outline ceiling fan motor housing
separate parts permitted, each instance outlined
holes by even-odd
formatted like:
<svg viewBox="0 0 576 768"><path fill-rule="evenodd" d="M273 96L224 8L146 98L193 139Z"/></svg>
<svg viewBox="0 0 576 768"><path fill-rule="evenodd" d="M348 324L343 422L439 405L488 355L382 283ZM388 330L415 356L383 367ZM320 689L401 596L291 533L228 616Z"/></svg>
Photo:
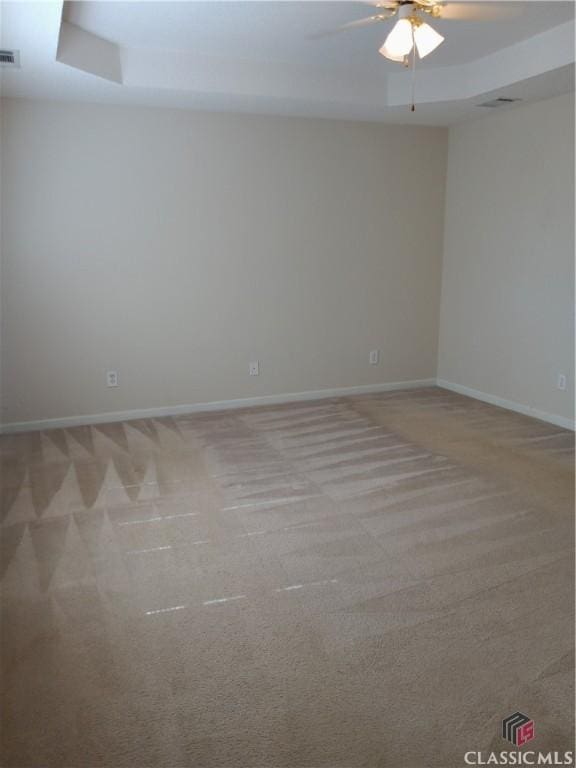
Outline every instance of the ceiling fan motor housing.
<svg viewBox="0 0 576 768"><path fill-rule="evenodd" d="M441 3L435 0L399 0L398 7L398 12L399 18L406 18L418 11L437 17L440 15Z"/></svg>

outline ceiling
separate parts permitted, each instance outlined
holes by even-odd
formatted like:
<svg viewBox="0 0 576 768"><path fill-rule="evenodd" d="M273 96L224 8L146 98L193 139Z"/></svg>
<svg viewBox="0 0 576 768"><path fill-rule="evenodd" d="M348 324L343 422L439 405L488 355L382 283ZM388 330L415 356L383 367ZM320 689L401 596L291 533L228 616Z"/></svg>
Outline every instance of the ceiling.
<svg viewBox="0 0 576 768"><path fill-rule="evenodd" d="M207 56L220 56L248 61L294 63L313 68L335 68L339 71L351 70L360 74L377 74L381 70L395 70L398 66L378 55L378 49L393 21L319 39L310 39L310 35L375 13L370 4L358 2L97 2L90 0L69 4L68 21L94 34L126 47L188 51ZM476 59L574 18L574 5L570 2L508 2L496 4L513 12L512 18L503 21L475 22L435 20L433 24L447 39L434 56L423 60L422 66L448 66Z"/></svg>
<svg viewBox="0 0 576 768"><path fill-rule="evenodd" d="M445 125L486 112L478 104L495 96L519 97L525 101L544 98L574 89L574 2L485 2L502 17L495 21L450 21L436 18L430 22L447 39L439 49L418 64L416 87L417 112L409 113L410 73L377 53L393 21L319 38L312 35L373 13L371 4L359 2L269 2L265 0L182 2L48 2L2 2L1 46L21 51L21 69L0 69L2 95L21 97L48 98L220 110L288 114Z"/></svg>

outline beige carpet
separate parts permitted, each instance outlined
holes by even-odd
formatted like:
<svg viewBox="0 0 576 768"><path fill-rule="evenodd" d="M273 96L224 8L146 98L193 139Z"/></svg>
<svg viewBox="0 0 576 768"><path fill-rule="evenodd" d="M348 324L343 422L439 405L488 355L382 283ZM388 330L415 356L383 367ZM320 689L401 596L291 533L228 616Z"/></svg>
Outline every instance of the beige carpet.
<svg viewBox="0 0 576 768"><path fill-rule="evenodd" d="M43 432L2 438L2 767L290 768L461 768L465 751L512 749L501 737L501 719L519 710L535 721L534 750L564 750L573 747L573 435L561 429L435 388L363 397Z"/></svg>

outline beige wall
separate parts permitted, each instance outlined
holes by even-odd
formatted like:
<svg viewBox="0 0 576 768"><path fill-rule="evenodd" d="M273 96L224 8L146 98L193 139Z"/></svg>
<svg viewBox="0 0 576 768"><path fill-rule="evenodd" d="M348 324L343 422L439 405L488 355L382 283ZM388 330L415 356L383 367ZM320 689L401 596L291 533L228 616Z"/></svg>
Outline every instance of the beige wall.
<svg viewBox="0 0 576 768"><path fill-rule="evenodd" d="M441 270L442 290L438 376L443 381L556 418L573 420L574 204L573 96L563 96L450 128L445 220L446 131L437 129L383 126L322 120L198 114L179 111L4 100L1 104L2 211L1 338L3 424L433 378L436 372ZM119 371L120 387L111 390L104 385L107 368ZM260 359L261 376L248 376L248 361ZM368 366L368 352L382 350L380 365ZM569 376L566 393L556 389L558 373Z"/></svg>
<svg viewBox="0 0 576 768"><path fill-rule="evenodd" d="M573 420L574 354L574 94L520 107L450 129L442 299L438 378L553 415ZM564 393L556 389L559 372L568 376L568 387Z"/></svg>
<svg viewBox="0 0 576 768"><path fill-rule="evenodd" d="M319 120L198 114L182 111L7 100L2 105L3 264L2 301L3 423L7 423L435 377L436 370L445 175L446 130L396 127ZM119 371L120 385L116 390L105 387L105 370ZM381 365L368 366L369 349L382 349ZM261 376L248 377L248 362L260 359Z"/></svg>

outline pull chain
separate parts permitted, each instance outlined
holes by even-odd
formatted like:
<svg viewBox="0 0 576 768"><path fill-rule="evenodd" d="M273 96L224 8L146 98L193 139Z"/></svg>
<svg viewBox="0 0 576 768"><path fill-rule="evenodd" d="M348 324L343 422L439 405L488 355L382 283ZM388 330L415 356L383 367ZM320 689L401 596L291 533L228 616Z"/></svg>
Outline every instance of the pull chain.
<svg viewBox="0 0 576 768"><path fill-rule="evenodd" d="M415 112L415 83L416 61L416 47L414 33L414 27L415 26L411 25L412 35L412 41L413 45L412 50L412 66L411 89L411 112Z"/></svg>

